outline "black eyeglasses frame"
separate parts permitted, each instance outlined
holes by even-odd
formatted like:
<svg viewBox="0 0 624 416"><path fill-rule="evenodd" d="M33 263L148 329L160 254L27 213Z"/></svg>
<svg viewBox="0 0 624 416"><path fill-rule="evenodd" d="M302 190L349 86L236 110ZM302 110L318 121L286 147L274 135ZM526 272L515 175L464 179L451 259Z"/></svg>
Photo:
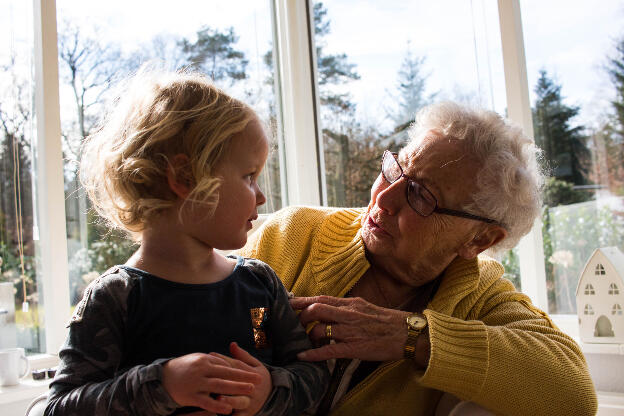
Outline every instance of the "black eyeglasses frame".
<svg viewBox="0 0 624 416"><path fill-rule="evenodd" d="M398 153L385 150L382 158L381 171L384 180L391 184L399 180L404 177L407 181L406 192L406 197L408 204L415 212L424 217L428 217L435 212L436 213L470 219L484 222L490 224L499 224L498 221L489 218L483 217L462 211L439 207L438 202L434 195L421 183L410 178L405 174L398 160ZM410 182L415 184L427 193L435 203L431 212L427 213L423 213L413 206L410 200L410 189L412 189ZM393 158L400 172L399 177L393 181L389 180L384 172L384 162L386 159L387 155L391 155Z"/></svg>

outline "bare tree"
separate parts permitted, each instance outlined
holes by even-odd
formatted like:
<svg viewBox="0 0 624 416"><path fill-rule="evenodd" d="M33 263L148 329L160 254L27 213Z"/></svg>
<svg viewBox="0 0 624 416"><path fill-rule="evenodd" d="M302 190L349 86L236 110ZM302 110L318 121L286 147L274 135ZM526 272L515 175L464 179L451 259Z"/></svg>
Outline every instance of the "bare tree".
<svg viewBox="0 0 624 416"><path fill-rule="evenodd" d="M67 182L66 187L70 197L67 204L68 218L68 231L70 235L76 234L83 248L88 248L88 225L84 216L89 208L86 196L79 186L76 173L79 164L80 150L82 143L95 127L105 102L105 96L115 81L136 67L124 59L119 44L103 43L97 35L97 27L94 35L87 34L84 29L66 20L59 28L59 51L60 77L72 91L73 97L72 103L75 109L74 117L68 116L72 113L63 113L63 130L64 155L67 161L65 168Z"/></svg>
<svg viewBox="0 0 624 416"><path fill-rule="evenodd" d="M65 21L59 32L59 56L62 79L70 86L73 93L74 103L76 110L76 117L73 131L65 131L64 136L66 140L65 144L70 152L72 157L77 160L81 143L94 127L97 119L94 108L99 108L104 102L104 95L119 76L128 72L129 68L122 58L122 52L118 45L112 44L103 44L98 38L87 35L79 26ZM69 138L73 136L73 140Z"/></svg>

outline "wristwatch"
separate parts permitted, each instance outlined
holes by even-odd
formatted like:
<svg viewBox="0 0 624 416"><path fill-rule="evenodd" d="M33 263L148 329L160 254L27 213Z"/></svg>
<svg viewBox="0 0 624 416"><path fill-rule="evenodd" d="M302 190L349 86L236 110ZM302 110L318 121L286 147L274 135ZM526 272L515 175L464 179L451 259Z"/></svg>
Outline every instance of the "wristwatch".
<svg viewBox="0 0 624 416"><path fill-rule="evenodd" d="M409 359L413 359L415 355L416 345L417 340L421 333L426 329L427 325L427 321L425 316L421 314L417 313L406 317L408 336L404 348L404 358Z"/></svg>

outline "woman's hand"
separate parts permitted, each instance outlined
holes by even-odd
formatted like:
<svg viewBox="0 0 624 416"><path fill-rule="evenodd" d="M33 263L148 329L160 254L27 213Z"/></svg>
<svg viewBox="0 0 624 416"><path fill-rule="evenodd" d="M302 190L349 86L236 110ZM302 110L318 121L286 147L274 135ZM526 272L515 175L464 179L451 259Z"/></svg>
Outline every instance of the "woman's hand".
<svg viewBox="0 0 624 416"><path fill-rule="evenodd" d="M247 409L250 405L251 399L256 393L256 385L260 385L264 381L258 372L239 368L242 366L232 365L231 361L209 354L195 353L186 355L167 361L163 366L162 384L174 401L181 406L190 406L199 407L209 412L223 414L228 414L237 409Z"/></svg>
<svg viewBox="0 0 624 416"><path fill-rule="evenodd" d="M272 389L272 383L270 374L264 364L251 355L245 350L240 347L237 343L233 342L230 345L230 353L233 357L229 357L216 353L210 353L210 355L228 362L232 367L243 371L255 373L259 377L260 381L255 387L253 392L249 396L249 405L244 408L238 408L234 411L234 415L239 416L250 416L255 414L262 408Z"/></svg>
<svg viewBox="0 0 624 416"><path fill-rule="evenodd" d="M320 344L328 341L326 334L326 324L331 324L331 338L336 342L313 349L299 353L297 358L308 361L318 361L334 358L355 358L368 361L385 361L402 359L404 346L407 339L406 317L411 313L397 310L379 307L361 298L339 298L328 296L294 298L290 300L291 306L296 310L301 310L300 321L305 326L313 322L318 321L309 334L314 343Z"/></svg>

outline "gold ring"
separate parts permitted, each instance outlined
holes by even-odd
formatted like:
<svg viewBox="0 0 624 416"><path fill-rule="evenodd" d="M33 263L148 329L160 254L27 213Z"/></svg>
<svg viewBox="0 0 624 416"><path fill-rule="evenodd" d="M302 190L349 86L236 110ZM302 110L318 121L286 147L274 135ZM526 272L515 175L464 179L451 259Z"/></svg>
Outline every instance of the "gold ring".
<svg viewBox="0 0 624 416"><path fill-rule="evenodd" d="M332 338L332 329L331 324L327 324L325 330L325 335L327 339L331 340Z"/></svg>

